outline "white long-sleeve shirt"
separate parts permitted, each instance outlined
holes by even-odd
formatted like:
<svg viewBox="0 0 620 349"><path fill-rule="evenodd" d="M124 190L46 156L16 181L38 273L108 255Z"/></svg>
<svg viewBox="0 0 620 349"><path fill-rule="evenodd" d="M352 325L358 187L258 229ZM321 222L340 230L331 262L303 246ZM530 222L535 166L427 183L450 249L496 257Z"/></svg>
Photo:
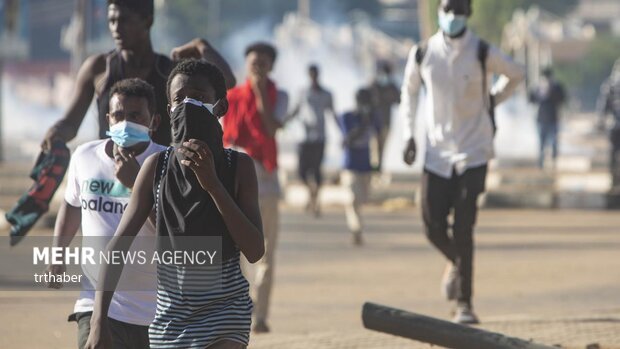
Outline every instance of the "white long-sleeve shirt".
<svg viewBox="0 0 620 349"><path fill-rule="evenodd" d="M405 113L408 120L407 137L415 135L416 114L419 94L423 80L426 91L425 98L425 112L423 117L426 139L425 169L445 178L450 178L454 168L459 175L468 169L486 164L494 156L493 145L493 126L483 96L482 71L478 56L478 44L480 39L468 29L462 37L454 39L447 37L440 31L428 40L422 63L418 65L415 58L417 47L411 49L407 62L401 94L401 112ZM486 87L490 85L494 73L501 76L489 91L495 98L496 105L507 99L524 78L524 68L502 53L496 48L490 45L486 61L487 79Z"/></svg>

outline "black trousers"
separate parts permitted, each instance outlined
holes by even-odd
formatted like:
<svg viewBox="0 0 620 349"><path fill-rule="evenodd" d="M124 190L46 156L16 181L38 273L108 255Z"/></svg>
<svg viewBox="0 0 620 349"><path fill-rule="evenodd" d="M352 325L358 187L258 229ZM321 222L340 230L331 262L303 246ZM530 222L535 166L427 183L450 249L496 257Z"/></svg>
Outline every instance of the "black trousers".
<svg viewBox="0 0 620 349"><path fill-rule="evenodd" d="M459 176L454 170L452 177L447 179L425 170L422 181L422 212L426 234L431 243L449 260L457 267L459 278L459 287L458 302L471 303L472 293L473 258L474 249L473 242L473 232L478 210L477 203L478 196L484 191L487 169L487 164L479 167L469 169ZM451 234L449 234L449 226L448 219L451 212L452 214Z"/></svg>
<svg viewBox="0 0 620 349"><path fill-rule="evenodd" d="M149 349L150 345L148 333L149 326L144 326L126 323L108 317L108 322L111 336L113 349ZM92 316L92 312L85 312L75 313L69 316L69 321L74 321L78 323L78 348L81 349L85 346L90 332L90 321Z"/></svg>
<svg viewBox="0 0 620 349"><path fill-rule="evenodd" d="M612 184L614 187L620 185L620 128L614 128L610 134L611 149L610 156L610 170L612 177Z"/></svg>
<svg viewBox="0 0 620 349"><path fill-rule="evenodd" d="M312 177L315 183L319 186L322 184L322 176L321 167L324 155L325 142L304 142L299 145L299 162L298 169L300 177L304 183L308 184L309 177Z"/></svg>

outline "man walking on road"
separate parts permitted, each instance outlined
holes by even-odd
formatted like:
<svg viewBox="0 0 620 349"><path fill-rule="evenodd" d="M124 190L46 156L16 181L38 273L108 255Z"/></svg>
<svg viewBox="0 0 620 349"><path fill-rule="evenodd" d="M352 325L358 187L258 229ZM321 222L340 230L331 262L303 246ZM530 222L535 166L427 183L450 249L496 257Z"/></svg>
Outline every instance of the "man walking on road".
<svg viewBox="0 0 620 349"><path fill-rule="evenodd" d="M438 16L440 30L425 43L419 45L411 50L406 67L401 97L401 106L409 121L409 137L404 156L405 162L410 165L415 161L416 145L414 139L418 98L421 87L425 87L425 112L423 118L426 147L422 185L422 211L426 234L430 241L449 261L442 283L443 293L448 299L458 301L453 322L470 324L479 322L472 306L473 242L473 230L477 213L477 197L484 191L488 161L494 156L493 141L495 127L492 110L494 105L507 99L523 79L525 70L498 50L477 37L467 26L467 19L472 13L471 0L441 0ZM503 75L489 90L490 74ZM447 222L451 211L453 215L451 224ZM447 233L451 225L453 234Z"/></svg>
<svg viewBox="0 0 620 349"><path fill-rule="evenodd" d="M270 331L267 320L274 275L275 256L279 227L279 200L281 192L278 176L278 170L276 134L285 122L288 106L288 94L278 89L275 83L270 77L277 55L276 48L267 43L258 42L247 47L245 53L247 77L246 81L228 92L229 109L223 120L225 144L246 152L254 161L257 174L260 210L262 219L265 244L265 254L256 265L255 277L251 284L254 291L254 324L252 330L256 333L265 333Z"/></svg>
<svg viewBox="0 0 620 349"><path fill-rule="evenodd" d="M400 102L400 95L397 85L394 83L392 75L392 67L390 63L386 61L378 62L377 73L370 87L370 92L372 97L373 109L377 122L376 142L374 150L377 162L376 168L380 173L383 169L384 150L387 138L389 134L391 125L391 116L392 106Z"/></svg>
<svg viewBox="0 0 620 349"><path fill-rule="evenodd" d="M561 83L554 78L552 69L549 67L543 69L540 83L535 90L531 91L529 96L530 102L538 104L537 121L540 142L539 159L539 167L544 170L545 152L546 148L550 146L552 150L552 168L555 169L555 165L558 153L559 110L565 99L565 91Z"/></svg>
<svg viewBox="0 0 620 349"><path fill-rule="evenodd" d="M612 188L620 187L620 57L615 63L610 77L605 81L601 88L601 94L597 103L597 107L600 117L599 124L601 129L606 129L607 119L610 114L613 119L609 134L611 146L610 157L610 171L612 178Z"/></svg>
<svg viewBox="0 0 620 349"><path fill-rule="evenodd" d="M307 208L308 211L313 213L317 218L320 214L319 194L323 179L321 169L324 153L326 138L325 111L329 111L336 122L332 96L331 93L320 84L319 77L319 68L315 64L308 67L308 73L311 81L311 85L300 92L300 96L295 108L291 114L290 118L296 117L302 122L305 133L305 137L299 145L298 159L299 163L298 167L299 175L302 180L308 189L310 199Z"/></svg>

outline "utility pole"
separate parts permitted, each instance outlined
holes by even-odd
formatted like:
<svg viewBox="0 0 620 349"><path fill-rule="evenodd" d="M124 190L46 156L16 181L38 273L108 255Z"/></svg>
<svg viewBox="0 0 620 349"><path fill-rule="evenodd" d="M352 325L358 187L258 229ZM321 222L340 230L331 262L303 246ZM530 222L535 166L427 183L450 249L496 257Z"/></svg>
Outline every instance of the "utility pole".
<svg viewBox="0 0 620 349"><path fill-rule="evenodd" d="M88 7L87 0L77 0L75 10L74 8L73 22L75 33L75 42L71 52L71 71L73 76L76 76L79 69L86 56L86 42L87 34L86 36L87 9Z"/></svg>
<svg viewBox="0 0 620 349"><path fill-rule="evenodd" d="M221 1L222 0L210 0L207 7L208 15L208 29L209 41L217 47L220 43L220 34L221 36L220 27Z"/></svg>
<svg viewBox="0 0 620 349"><path fill-rule="evenodd" d="M310 0L298 0L298 13L299 17L305 19L310 19Z"/></svg>
<svg viewBox="0 0 620 349"><path fill-rule="evenodd" d="M9 41L17 36L17 26L19 10L19 2L16 0L6 0L4 6L4 18L5 26L1 32L0 41L0 117L0 163L5 161L4 154L2 125L3 121L3 94L2 90L4 70L4 59L10 55L9 43L4 41L5 40Z"/></svg>

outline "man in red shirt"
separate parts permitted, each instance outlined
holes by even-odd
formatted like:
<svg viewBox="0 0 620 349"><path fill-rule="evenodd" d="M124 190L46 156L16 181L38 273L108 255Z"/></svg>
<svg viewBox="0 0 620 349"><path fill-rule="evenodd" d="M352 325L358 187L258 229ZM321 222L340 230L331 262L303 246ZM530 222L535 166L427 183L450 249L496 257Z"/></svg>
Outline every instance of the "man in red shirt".
<svg viewBox="0 0 620 349"><path fill-rule="evenodd" d="M286 93L278 90L275 84L269 77L277 55L275 48L268 43L255 43L246 48L245 54L246 60L247 81L228 91L229 110L223 120L225 145L237 148L247 153L254 161L257 173L260 206L265 244L265 254L257 264L253 285L255 307L253 332L269 332L267 319L274 269L274 259L278 233L279 217L278 203L280 195L280 189L277 171L277 146L275 136L278 129L282 127L287 114L288 98Z"/></svg>

